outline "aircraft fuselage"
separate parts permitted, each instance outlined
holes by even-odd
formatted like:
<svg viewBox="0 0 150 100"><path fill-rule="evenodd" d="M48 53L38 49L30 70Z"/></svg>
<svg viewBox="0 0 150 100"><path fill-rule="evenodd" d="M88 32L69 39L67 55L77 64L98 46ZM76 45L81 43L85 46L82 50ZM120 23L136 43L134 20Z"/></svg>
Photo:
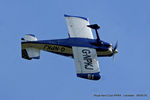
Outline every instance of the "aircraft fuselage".
<svg viewBox="0 0 150 100"><path fill-rule="evenodd" d="M23 47L26 48L26 45L30 46L32 49L32 47L35 48L42 49L42 50L58 54L66 56L70 56L73 57L72 47L84 47L96 49L97 53L98 58L99 57L112 56L112 45L106 42L102 41L101 40L101 44L98 44L97 40L95 39L79 38L66 38L68 39L63 39L47 40L31 41L22 42Z"/></svg>

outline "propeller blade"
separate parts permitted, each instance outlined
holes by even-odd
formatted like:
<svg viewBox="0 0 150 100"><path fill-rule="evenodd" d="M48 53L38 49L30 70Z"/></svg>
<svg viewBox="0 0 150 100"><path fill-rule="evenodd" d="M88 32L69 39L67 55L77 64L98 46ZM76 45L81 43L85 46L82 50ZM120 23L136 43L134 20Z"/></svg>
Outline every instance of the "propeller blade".
<svg viewBox="0 0 150 100"><path fill-rule="evenodd" d="M114 54L118 46L118 41L117 41L113 49L113 54Z"/></svg>
<svg viewBox="0 0 150 100"><path fill-rule="evenodd" d="M113 62L114 60L115 53L119 52L117 50L118 44L118 40L115 45L114 47L113 45L113 51L112 49L113 56L112 54L113 58Z"/></svg>

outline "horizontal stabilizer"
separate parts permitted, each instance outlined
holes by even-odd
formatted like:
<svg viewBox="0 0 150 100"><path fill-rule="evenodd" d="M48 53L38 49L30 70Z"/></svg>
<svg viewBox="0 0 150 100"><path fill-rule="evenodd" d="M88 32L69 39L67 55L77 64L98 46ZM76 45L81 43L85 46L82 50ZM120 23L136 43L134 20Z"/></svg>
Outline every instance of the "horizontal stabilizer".
<svg viewBox="0 0 150 100"><path fill-rule="evenodd" d="M33 59L39 59L40 57L40 49L35 48L28 46L26 48L22 48L22 58L30 60ZM25 39L23 38L21 39L25 42L30 41L37 41L37 39L34 35L30 34L26 34L28 35L25 35Z"/></svg>

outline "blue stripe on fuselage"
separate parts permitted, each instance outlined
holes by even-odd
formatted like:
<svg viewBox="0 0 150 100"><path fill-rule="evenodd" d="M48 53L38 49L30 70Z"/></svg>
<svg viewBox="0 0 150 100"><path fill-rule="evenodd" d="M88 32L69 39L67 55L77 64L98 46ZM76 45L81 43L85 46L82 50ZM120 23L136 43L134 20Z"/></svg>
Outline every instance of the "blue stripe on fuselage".
<svg viewBox="0 0 150 100"><path fill-rule="evenodd" d="M74 46L79 47L84 47L93 48L99 51L107 51L108 49L108 45L111 45L109 43L102 41L100 41L104 44L99 46L94 45L92 45L97 43L97 40L95 39L81 38L68 38L66 39L61 39L49 40L45 40L33 41L21 42L24 43L31 43L46 44L58 45L63 46L70 47Z"/></svg>

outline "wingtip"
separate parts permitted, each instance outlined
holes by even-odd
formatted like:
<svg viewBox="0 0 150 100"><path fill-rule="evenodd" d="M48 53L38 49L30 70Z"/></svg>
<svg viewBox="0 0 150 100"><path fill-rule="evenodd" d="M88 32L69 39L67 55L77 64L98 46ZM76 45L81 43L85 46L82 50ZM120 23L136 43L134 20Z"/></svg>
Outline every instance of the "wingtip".
<svg viewBox="0 0 150 100"><path fill-rule="evenodd" d="M76 16L65 14L64 13L64 17L74 17L83 19L87 21L88 21L88 18L80 16Z"/></svg>
<svg viewBox="0 0 150 100"><path fill-rule="evenodd" d="M77 73L77 77L78 77L91 80L97 80L101 79L100 72L96 72L98 73Z"/></svg>

